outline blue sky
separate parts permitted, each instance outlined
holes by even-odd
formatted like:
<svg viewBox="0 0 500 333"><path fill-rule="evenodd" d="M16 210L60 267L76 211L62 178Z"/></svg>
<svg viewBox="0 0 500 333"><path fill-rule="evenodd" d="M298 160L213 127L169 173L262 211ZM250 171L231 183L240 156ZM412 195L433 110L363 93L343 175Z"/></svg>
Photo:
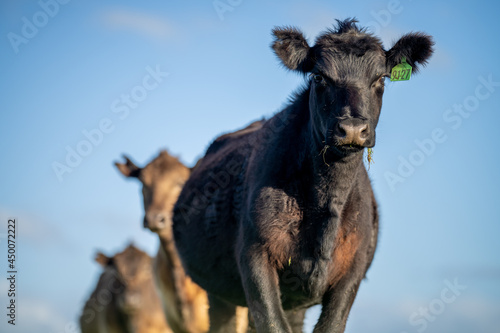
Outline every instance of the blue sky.
<svg viewBox="0 0 500 333"><path fill-rule="evenodd" d="M39 2L7 0L0 3L0 89L4 106L0 114L0 219L0 233L5 233L7 216L18 217L19 282L18 324L14 330L1 315L0 332L69 332L100 272L92 257L97 248L110 254L122 249L130 239L153 255L158 245L155 236L141 228L142 209L138 184L124 180L111 164L126 152L143 166L164 147L191 166L215 136L277 112L304 78L283 70L269 48L272 28L277 25L300 26L312 44L316 35L339 19L356 16L361 24L378 33L387 48L404 33L422 30L434 36L437 50L427 67L407 82L388 82L370 175L381 209L381 233L376 257L352 309L346 332L431 332L497 332L500 321L500 242L496 241L499 234L500 178L497 171L500 160L496 145L500 115L500 83L498 3L491 1L358 1L342 2L311 0L233 1L232 9L218 14L212 1L149 1L140 5L134 1L73 1L48 8L53 16L39 14L43 9ZM68 149L89 153L58 177L53 168L54 163L66 164ZM441 302L442 292L455 280L467 287L451 304ZM432 306L440 313L423 323L411 325L409 318L422 307ZM84 132L92 133L101 127L108 131L89 146ZM319 309L310 310L305 328L309 333ZM0 284L0 304L6 304L6 283L4 279ZM122 95L137 95L138 103L127 105ZM5 238L0 238L1 258L7 257ZM144 80L151 71L161 72L156 81ZM11 42L13 34L23 37L28 36L20 45ZM37 32L25 27L26 21L38 23ZM0 270L6 272L6 259L0 259Z"/></svg>

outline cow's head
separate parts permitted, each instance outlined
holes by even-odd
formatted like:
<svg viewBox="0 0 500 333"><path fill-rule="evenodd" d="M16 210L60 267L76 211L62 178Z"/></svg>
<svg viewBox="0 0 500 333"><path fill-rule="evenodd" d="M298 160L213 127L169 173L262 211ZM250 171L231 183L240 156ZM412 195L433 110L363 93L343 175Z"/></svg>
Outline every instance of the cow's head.
<svg viewBox="0 0 500 333"><path fill-rule="evenodd" d="M344 21L339 21L335 29L326 31L317 38L314 46L310 47L302 33L294 28L277 28L272 31L275 37L272 47L284 65L288 69L309 75L308 87L309 93L309 107L312 130L315 142L321 147L332 147L335 154L343 156L375 145L375 131L380 115L385 80L390 74L392 68L401 62L403 56L413 68L413 73L418 72L420 65L425 65L433 51L433 42L431 37L422 33L412 33L405 35L386 52L380 40L356 25L357 20L349 19Z"/></svg>
<svg viewBox="0 0 500 333"><path fill-rule="evenodd" d="M154 284L152 276L152 259L144 252L138 249L134 245L129 245L125 250L110 257L99 251L96 255L95 260L106 270L105 274L109 274L107 281L108 286L106 286L113 296L112 298L115 303L116 309L123 315L132 315L147 304L153 301L145 298L149 298L148 291Z"/></svg>
<svg viewBox="0 0 500 333"><path fill-rule="evenodd" d="M102 306L108 306L110 311L106 311L107 320L106 324L109 331L118 332L171 332L167 327L161 302L157 292L153 276L152 258L146 253L130 244L125 250L110 257L99 251L94 259L105 269L100 279L95 300L98 306L97 311L102 311Z"/></svg>
<svg viewBox="0 0 500 333"><path fill-rule="evenodd" d="M161 151L158 157L142 168L137 167L128 157L124 156L125 163L115 163L116 166L125 177L136 178L143 184L142 190L145 214L143 222L145 227L154 232L160 233L167 237L171 237L172 210L182 189L190 174L190 170L176 158L170 155L165 151Z"/></svg>

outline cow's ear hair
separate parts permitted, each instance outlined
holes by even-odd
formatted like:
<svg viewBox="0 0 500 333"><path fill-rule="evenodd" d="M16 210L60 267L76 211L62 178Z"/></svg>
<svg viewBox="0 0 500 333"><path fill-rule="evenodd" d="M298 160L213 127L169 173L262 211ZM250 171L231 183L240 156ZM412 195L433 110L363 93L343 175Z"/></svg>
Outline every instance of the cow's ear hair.
<svg viewBox="0 0 500 333"><path fill-rule="evenodd" d="M272 32L274 36L274 40L271 45L272 48L285 67L291 70L297 71L305 74L311 71L314 66L311 55L310 48L302 32L296 28L290 27L275 27Z"/></svg>
<svg viewBox="0 0 500 333"><path fill-rule="evenodd" d="M129 177L138 178L140 173L140 168L135 165L125 154L123 157L125 159L125 163L120 163L116 162L114 163L115 165L118 169L125 177Z"/></svg>
<svg viewBox="0 0 500 333"><path fill-rule="evenodd" d="M412 66L412 72L414 73L418 72L421 66L425 66L434 51L433 46L435 44L432 37L422 32L413 32L415 33L410 33L403 36L396 42L390 50L386 51L387 68L390 73L393 67L401 63L402 57L406 57L406 62Z"/></svg>
<svg viewBox="0 0 500 333"><path fill-rule="evenodd" d="M111 261L113 259L108 257L100 251L96 253L95 257L95 261L101 265L101 266L106 267Z"/></svg>

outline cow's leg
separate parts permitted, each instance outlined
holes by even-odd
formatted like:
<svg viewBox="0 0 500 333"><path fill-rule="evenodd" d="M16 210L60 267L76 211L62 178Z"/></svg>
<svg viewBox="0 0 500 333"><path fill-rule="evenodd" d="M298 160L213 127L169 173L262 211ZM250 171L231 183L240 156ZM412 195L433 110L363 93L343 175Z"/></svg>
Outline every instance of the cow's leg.
<svg viewBox="0 0 500 333"><path fill-rule="evenodd" d="M364 272L355 271L348 274L333 288L330 288L323 297L322 304L322 311L319 319L314 329L313 333L343 333L345 329L347 318L364 275Z"/></svg>
<svg viewBox="0 0 500 333"><path fill-rule="evenodd" d="M213 295L209 294L208 297L209 301L210 333L236 333L236 306L229 303Z"/></svg>
<svg viewBox="0 0 500 333"><path fill-rule="evenodd" d="M305 315L307 309L301 309L299 310L291 310L285 311L286 316L291 327L293 333L302 333ZM254 326L253 320L249 312L248 328L247 333L256 333L255 324Z"/></svg>
<svg viewBox="0 0 500 333"><path fill-rule="evenodd" d="M255 333L257 332L255 326L255 324L250 311L248 311L248 326L247 333Z"/></svg>
<svg viewBox="0 0 500 333"><path fill-rule="evenodd" d="M243 333L247 332L249 325L248 315L249 311L246 307L237 307L236 310L236 333Z"/></svg>
<svg viewBox="0 0 500 333"><path fill-rule="evenodd" d="M257 332L262 333L292 333L291 329L281 305L280 294L277 271L270 265L268 257L262 249L254 249L252 250L243 250L239 257L239 267L246 298Z"/></svg>
<svg viewBox="0 0 500 333"><path fill-rule="evenodd" d="M302 333L305 315L307 308L303 308L305 309L291 310L285 311L288 321L291 327L293 333Z"/></svg>

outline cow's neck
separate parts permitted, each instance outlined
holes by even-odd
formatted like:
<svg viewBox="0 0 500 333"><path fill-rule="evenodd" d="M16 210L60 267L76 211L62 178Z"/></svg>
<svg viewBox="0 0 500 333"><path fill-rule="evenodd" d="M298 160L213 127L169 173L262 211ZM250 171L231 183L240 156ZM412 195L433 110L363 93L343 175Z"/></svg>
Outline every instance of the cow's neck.
<svg viewBox="0 0 500 333"><path fill-rule="evenodd" d="M172 237L170 236L164 235L160 233L158 236L160 241L160 246L163 252L164 256L169 264L174 269L182 269L182 265L176 249L175 244Z"/></svg>
<svg viewBox="0 0 500 333"><path fill-rule="evenodd" d="M314 180L314 190L316 202L320 208L326 208L332 213L336 212L339 213L346 202L360 170L363 166L363 152L361 151L341 158L334 155L330 148L323 152L324 147L312 145L310 155L312 176Z"/></svg>
<svg viewBox="0 0 500 333"><path fill-rule="evenodd" d="M184 320L186 307L184 306L189 303L186 298L185 289L185 282L187 278L171 235L162 235L160 232L159 236L161 256L161 260L164 260L164 266L168 271L165 273L169 275L168 279L172 282L164 284L163 282L164 288L170 289L171 294L176 296L174 302L179 306L174 310L178 312L177 316L183 320Z"/></svg>
<svg viewBox="0 0 500 333"><path fill-rule="evenodd" d="M359 152L342 158L335 157L333 153L327 151L324 155L318 152L322 149L311 144L310 160L310 168L312 183L309 187L311 201L316 207L314 216L310 216L309 222L313 224L309 238L314 242L307 247L314 252L308 254L318 259L317 266L313 269L318 271L313 273L319 276L323 276L326 272L326 266L322 264L330 261L341 226L341 220L342 212L349 198L355 183L356 183L359 170L363 167L363 153Z"/></svg>
<svg viewBox="0 0 500 333"><path fill-rule="evenodd" d="M363 166L363 151L340 157L333 152L335 148L329 147L325 148L324 135L315 131L309 109L309 89L305 89L302 93L297 96L288 113L292 119L289 125L292 133L285 131L281 142L289 142L287 155L289 159L286 165L292 165L298 161L297 168L306 172L307 176L307 187L312 188L315 204L322 208L339 212L345 203L360 170ZM292 136L296 136L295 140L289 141ZM309 181L313 180L312 185Z"/></svg>
<svg viewBox="0 0 500 333"><path fill-rule="evenodd" d="M327 260L331 258L335 240L340 227L340 216L356 182L360 171L363 167L363 151L341 157L334 153L334 147L324 150L325 144L314 133L309 113L308 90L295 100L295 118L302 124L294 123L295 131L300 134L294 145L289 146L289 156L296 160L300 160L299 173L303 176L302 187L306 194L308 205L314 205L314 216L309 216L309 222L315 224L309 229L312 234L308 238L314 242L308 248L314 251L313 256ZM294 163L291 160L284 163Z"/></svg>
<svg viewBox="0 0 500 333"><path fill-rule="evenodd" d="M177 302L183 302L182 295L184 284L186 277L184 270L173 240L171 235L167 236L159 234L160 244L160 249L162 252L162 256L165 261L165 266L168 267L171 281L174 283L170 286L174 288L174 293L178 298Z"/></svg>

